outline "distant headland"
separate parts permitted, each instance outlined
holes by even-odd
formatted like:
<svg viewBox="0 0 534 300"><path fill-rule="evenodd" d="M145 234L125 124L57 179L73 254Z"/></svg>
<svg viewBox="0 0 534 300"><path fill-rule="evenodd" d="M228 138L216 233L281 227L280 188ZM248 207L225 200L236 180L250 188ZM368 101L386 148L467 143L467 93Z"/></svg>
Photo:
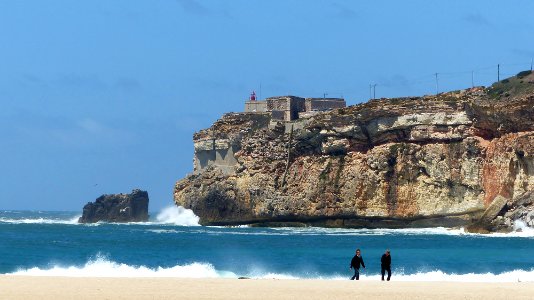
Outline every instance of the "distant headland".
<svg viewBox="0 0 534 300"><path fill-rule="evenodd" d="M427 96L372 100L362 104L346 107L345 100L340 98L303 98L292 96L273 97L259 101L254 94L245 102L245 111L241 113L227 113L210 127L194 134L194 172L175 184L174 203L193 210L201 219L201 223L212 225L235 225L240 224L345 227L390 228L448 226L465 226L476 232L509 231L522 224L534 224L534 74L528 70L513 77L499 81L487 88L479 87Z"/></svg>

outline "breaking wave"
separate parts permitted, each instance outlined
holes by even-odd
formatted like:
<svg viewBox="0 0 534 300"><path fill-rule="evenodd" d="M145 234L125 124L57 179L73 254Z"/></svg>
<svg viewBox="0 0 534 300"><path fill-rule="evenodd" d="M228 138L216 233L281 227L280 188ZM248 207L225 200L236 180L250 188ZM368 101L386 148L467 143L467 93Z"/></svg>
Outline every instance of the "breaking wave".
<svg viewBox="0 0 534 300"><path fill-rule="evenodd" d="M352 274L316 274L302 273L288 274L272 272L265 270L253 270L242 274L226 270L217 270L212 264L205 262L195 262L188 264L169 267L153 267L129 265L112 261L101 255L97 255L94 259L90 260L82 266L67 266L55 265L47 269L35 267L26 269L20 269L8 275L33 276L54 276L77 277L163 277L186 278L235 278L244 277L258 279L311 279L334 280L347 280ZM486 273L449 274L438 270L427 272L420 272L412 274L405 274L393 269L392 281L433 281L456 282L534 282L534 269L532 270L515 270L498 274ZM375 281L380 280L380 274L362 274L359 280L368 281Z"/></svg>
<svg viewBox="0 0 534 300"><path fill-rule="evenodd" d="M171 277L194 278L228 278L237 277L232 272L217 271L211 264L197 262L185 265L178 265L168 268L162 267L152 268L144 266L133 266L108 260L105 256L98 255L95 259L89 260L84 266L68 266L54 265L53 267L46 269L35 267L27 269L20 269L10 274L13 275L44 276L92 277Z"/></svg>
<svg viewBox="0 0 534 300"><path fill-rule="evenodd" d="M81 216L80 214L69 219L53 218L45 218L41 217L29 218L10 218L0 217L0 223L21 224L58 224L73 225L78 224L78 220Z"/></svg>
<svg viewBox="0 0 534 300"><path fill-rule="evenodd" d="M308 227L298 228L291 228L287 227L277 228L270 228L279 234L284 235L298 234L301 235L329 235L352 236L372 236L403 235L437 235L460 236L500 237L511 237L534 238L534 228L529 227L520 221L516 221L514 232L506 233L495 233L487 234L469 233L462 228L454 229L442 227L430 228L417 228L395 229L377 228L379 229L355 229L333 228Z"/></svg>
<svg viewBox="0 0 534 300"><path fill-rule="evenodd" d="M200 226L199 223L200 218L194 214L192 210L185 208L181 206L172 206L163 209L156 217L158 223L163 224L170 224L182 226Z"/></svg>
<svg viewBox="0 0 534 300"><path fill-rule="evenodd" d="M515 270L498 274L486 273L449 274L438 270L429 272L412 274L403 274L393 279L396 281L436 281L459 282L534 282L534 270ZM376 278L379 278L377 274Z"/></svg>
<svg viewBox="0 0 534 300"><path fill-rule="evenodd" d="M73 225L78 224L78 220L82 215L75 215L72 213L38 212L10 211L0 211L0 223L21 224L58 224ZM145 222L115 223L100 222L87 224L79 224L84 226L97 226L102 224L125 225L166 225L189 226L200 226L199 223L200 218L194 214L192 210L184 208L180 206L172 206L163 209L157 214L156 219Z"/></svg>
<svg viewBox="0 0 534 300"><path fill-rule="evenodd" d="M220 232L214 232L211 234L252 235L324 235L357 236L412 235L437 235L460 236L472 236L506 238L514 237L519 238L534 238L534 228L527 226L524 222L517 220L514 224L514 231L509 233L498 233L484 234L470 233L461 228L452 229L443 227L427 228L415 228L393 229L380 228L376 229L325 228L319 227L283 227L257 228L253 231L246 231L238 230L249 228L247 225L236 226L232 226L235 230ZM13 211L0 211L0 223L19 224L58 224L71 225L98 226L103 224L122 225L167 225L193 227L200 226L199 222L200 218L194 214L192 210L179 206L174 205L163 209L157 214L155 218L147 222L114 223L99 222L90 224L79 224L78 221L81 215L71 212ZM168 229L162 229L158 232L152 230L157 233L168 233ZM230 227L213 226L209 226L212 228L228 228Z"/></svg>

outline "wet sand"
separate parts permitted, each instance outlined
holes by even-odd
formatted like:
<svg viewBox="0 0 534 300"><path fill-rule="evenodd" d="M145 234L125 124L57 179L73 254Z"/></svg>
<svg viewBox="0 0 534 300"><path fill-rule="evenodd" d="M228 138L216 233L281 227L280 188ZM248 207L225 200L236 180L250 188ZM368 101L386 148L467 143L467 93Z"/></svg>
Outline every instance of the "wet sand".
<svg viewBox="0 0 534 300"><path fill-rule="evenodd" d="M94 278L72 277L43 277L0 275L0 299L166 299L247 299L251 300L288 299L425 299L534 299L534 283L464 283L442 282L402 282L315 280L238 279L194 279L172 278L108 278L104 277Z"/></svg>

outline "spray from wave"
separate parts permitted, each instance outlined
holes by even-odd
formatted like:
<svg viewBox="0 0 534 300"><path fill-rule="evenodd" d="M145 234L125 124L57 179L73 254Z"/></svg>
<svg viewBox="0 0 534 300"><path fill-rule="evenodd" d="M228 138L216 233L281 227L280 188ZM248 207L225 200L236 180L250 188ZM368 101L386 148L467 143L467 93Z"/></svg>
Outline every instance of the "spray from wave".
<svg viewBox="0 0 534 300"><path fill-rule="evenodd" d="M107 258L101 255L97 255L94 259L90 260L83 266L65 266L55 265L48 269L42 269L37 267L26 269L20 269L10 275L47 276L89 277L169 277L192 278L215 278L236 277L232 272L217 271L211 264L205 263L200 263L196 262L188 265L179 265L167 268L163 267L151 268L144 266L133 266L108 260Z"/></svg>
<svg viewBox="0 0 534 300"><path fill-rule="evenodd" d="M78 219L82 216L69 213L43 212L22 212L0 211L0 223L21 224L57 224L72 225L79 224ZM200 218L194 214L192 210L179 206L172 206L165 208L157 214L155 221L145 222L115 223L100 222L88 224L80 224L86 226L97 226L102 224L125 225L145 225L166 224L182 226L200 226L199 223Z"/></svg>
<svg viewBox="0 0 534 300"><path fill-rule="evenodd" d="M172 224L182 226L200 226L199 223L200 218L194 214L192 210L183 208L182 206L173 206L164 208L156 217L158 223L167 224Z"/></svg>
<svg viewBox="0 0 534 300"><path fill-rule="evenodd" d="M217 270L212 264L204 262L195 262L188 264L169 267L158 267L136 266L112 261L102 255L98 255L81 266L67 266L55 265L47 269L43 269L36 267L18 270L8 275L35 276L55 276L78 277L163 277L186 278L237 278L241 276L258 279L312 279L335 280L347 280L351 274L310 274L305 272L288 274L274 272L262 269L250 270L246 273L239 274L231 271ZM392 280L397 281L433 281L456 282L534 282L534 269L532 270L515 270L498 274L487 273L449 274L439 270L406 274L398 270L394 270ZM363 274L359 279L365 281L375 281L380 280L380 274Z"/></svg>
<svg viewBox="0 0 534 300"><path fill-rule="evenodd" d="M68 219L66 219L50 218L52 219L39 217L37 218L0 218L0 223L21 224L58 224L73 225L78 224L78 220L81 216L82 215L78 215Z"/></svg>
<svg viewBox="0 0 534 300"><path fill-rule="evenodd" d="M515 222L514 220L514 231L517 233L524 233L525 235L529 235L534 236L534 228L530 227L524 222L520 220L516 220Z"/></svg>

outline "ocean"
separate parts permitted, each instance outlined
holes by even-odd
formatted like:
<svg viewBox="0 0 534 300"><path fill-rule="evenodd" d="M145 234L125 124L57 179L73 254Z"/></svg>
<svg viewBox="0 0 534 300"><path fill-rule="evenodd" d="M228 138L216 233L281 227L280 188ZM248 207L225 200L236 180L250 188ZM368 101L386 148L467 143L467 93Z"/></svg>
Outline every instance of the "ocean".
<svg viewBox="0 0 534 300"><path fill-rule="evenodd" d="M153 214L149 222L121 224L102 223L90 224L76 224L80 212L12 211L0 211L0 274L47 276L133 277L235 278L242 277L256 278L348 280L352 275L349 264L356 248L360 248L367 268L361 272L361 280L380 280L380 258L386 248L391 250L393 281L440 281L501 282L534 281L534 229L518 224L521 232L485 235L465 233L462 229L433 228L413 229L332 229L312 227L299 228L219 227L198 226L198 218L191 211L178 207L170 207Z"/></svg>

